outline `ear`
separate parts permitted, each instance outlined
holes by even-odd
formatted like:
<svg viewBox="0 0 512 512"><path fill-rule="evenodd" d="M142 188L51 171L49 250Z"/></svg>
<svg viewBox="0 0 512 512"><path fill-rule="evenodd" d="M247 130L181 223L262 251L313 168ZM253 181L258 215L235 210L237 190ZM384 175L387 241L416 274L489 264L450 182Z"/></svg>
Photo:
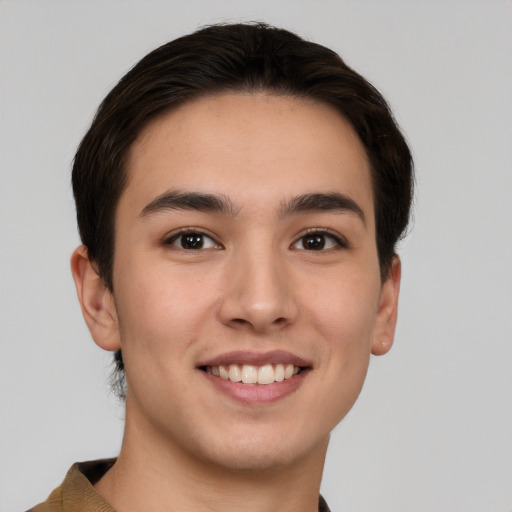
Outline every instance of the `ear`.
<svg viewBox="0 0 512 512"><path fill-rule="evenodd" d="M388 277L382 286L381 295L378 308L372 346L372 354L377 355L384 355L389 351L393 343L398 311L398 301L401 277L401 263L398 255L394 255Z"/></svg>
<svg viewBox="0 0 512 512"><path fill-rule="evenodd" d="M108 289L103 280L98 274L88 256L87 247L79 246L73 253L71 257L71 269L84 319L96 344L105 350L114 351L121 348L117 314L112 293Z"/></svg>

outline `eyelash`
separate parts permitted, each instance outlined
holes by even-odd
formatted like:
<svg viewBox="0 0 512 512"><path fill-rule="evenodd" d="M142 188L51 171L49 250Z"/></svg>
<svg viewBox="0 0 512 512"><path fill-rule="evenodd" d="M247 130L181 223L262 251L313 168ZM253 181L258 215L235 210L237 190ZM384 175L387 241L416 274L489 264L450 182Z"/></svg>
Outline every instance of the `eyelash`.
<svg viewBox="0 0 512 512"><path fill-rule="evenodd" d="M211 249L213 248L218 249L222 247L213 237L196 228L186 227L188 228L183 228L178 231L167 237L163 241L163 246L171 246L176 242L182 237L186 235L193 236L199 236L203 237L203 245L205 238L212 241L216 247L209 247L205 249ZM195 249L180 247L181 249L189 251L194 251L204 249L203 247L198 248L200 249Z"/></svg>
<svg viewBox="0 0 512 512"><path fill-rule="evenodd" d="M348 248L349 244L345 238L326 229L310 228L304 233L294 242L292 243L291 248L308 251L319 252L331 250L344 249ZM189 251L197 251L203 249L221 249L222 245L215 241L215 239L209 235L198 229L189 227L187 228L183 228L163 240L163 246L173 246L179 239L185 235L202 237L201 246L197 249L181 247L181 249ZM295 246L300 243L304 244L305 238L319 236L324 237L323 244L319 249L307 249L303 246L299 248ZM211 240L216 247L203 247L205 238ZM335 246L333 247L324 248L325 243L325 239L329 239L334 242Z"/></svg>
<svg viewBox="0 0 512 512"><path fill-rule="evenodd" d="M346 249L350 247L346 239L337 233L334 233L327 229L314 228L310 228L295 241L292 245L293 247L301 242L301 240L303 244L306 237L321 236L334 241L335 246L325 249L322 247L316 251L320 252L324 251L333 250ZM298 250L309 250L305 248L302 248ZM308 249L311 251L315 251L315 249Z"/></svg>

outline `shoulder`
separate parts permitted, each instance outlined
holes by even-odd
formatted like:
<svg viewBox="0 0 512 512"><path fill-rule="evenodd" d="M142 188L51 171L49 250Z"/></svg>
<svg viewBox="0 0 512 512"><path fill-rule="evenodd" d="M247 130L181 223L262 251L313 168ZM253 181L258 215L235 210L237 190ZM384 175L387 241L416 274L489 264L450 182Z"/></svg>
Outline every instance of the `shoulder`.
<svg viewBox="0 0 512 512"><path fill-rule="evenodd" d="M116 459L107 459L105 460L93 461L74 464L69 470L62 484L52 492L46 501L32 508L28 512L115 512L108 503L104 501L102 497L96 493L93 486L114 463Z"/></svg>
<svg viewBox="0 0 512 512"><path fill-rule="evenodd" d="M58 486L50 495L46 501L34 507L26 512L63 512L63 500L62 498L63 494L62 490L62 486Z"/></svg>

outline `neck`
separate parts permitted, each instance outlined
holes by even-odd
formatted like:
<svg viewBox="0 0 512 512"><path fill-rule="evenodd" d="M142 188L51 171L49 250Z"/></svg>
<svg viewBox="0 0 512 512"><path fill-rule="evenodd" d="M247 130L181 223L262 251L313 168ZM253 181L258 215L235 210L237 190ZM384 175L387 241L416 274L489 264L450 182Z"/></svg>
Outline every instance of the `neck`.
<svg viewBox="0 0 512 512"><path fill-rule="evenodd" d="M320 485L328 439L324 439L318 446L295 460L268 467L233 469L197 456L162 434L151 435L135 421L128 421L128 413L122 449L116 464L94 487L117 512L128 512L144 510L150 512L165 510L175 511L186 510L191 512L200 511L238 512L242 509L247 512L260 512L265 509L280 512L317 512Z"/></svg>

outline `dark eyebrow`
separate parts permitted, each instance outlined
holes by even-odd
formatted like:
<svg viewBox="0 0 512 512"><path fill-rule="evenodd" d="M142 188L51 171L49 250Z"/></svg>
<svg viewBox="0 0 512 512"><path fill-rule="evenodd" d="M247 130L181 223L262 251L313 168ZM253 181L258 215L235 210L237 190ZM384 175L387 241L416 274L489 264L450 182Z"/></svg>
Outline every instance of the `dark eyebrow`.
<svg viewBox="0 0 512 512"><path fill-rule="evenodd" d="M363 210L354 200L347 196L336 192L330 193L310 193L297 196L293 198L289 201L282 204L280 214L282 217L304 212L321 211L334 211L354 213L359 217L366 227L366 219Z"/></svg>
<svg viewBox="0 0 512 512"><path fill-rule="evenodd" d="M169 210L195 210L205 212L210 212L221 213L232 217L236 217L237 211L230 199L224 196L206 193L173 191L172 190L164 193L157 197L147 205L143 209L139 215L141 217L146 217L150 215Z"/></svg>

